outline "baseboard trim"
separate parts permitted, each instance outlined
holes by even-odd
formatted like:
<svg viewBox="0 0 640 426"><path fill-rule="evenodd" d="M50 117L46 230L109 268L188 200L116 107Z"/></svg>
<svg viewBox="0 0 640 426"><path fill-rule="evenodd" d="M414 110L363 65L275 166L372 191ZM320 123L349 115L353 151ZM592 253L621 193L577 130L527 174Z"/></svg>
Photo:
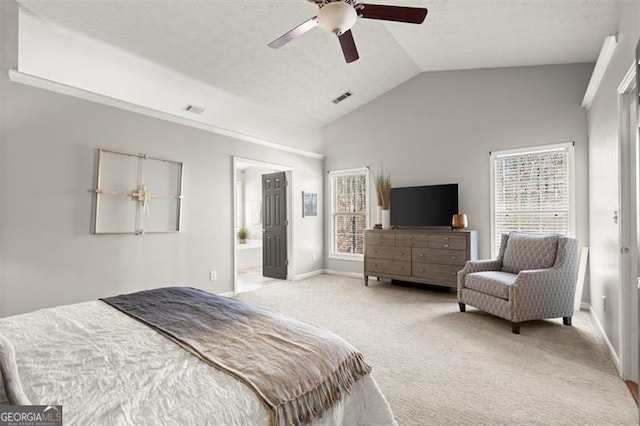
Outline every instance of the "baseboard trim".
<svg viewBox="0 0 640 426"><path fill-rule="evenodd" d="M615 350L615 349L606 334L603 327L593 309L589 303L588 305L588 309L592 318L596 324L597 328L607 347L611 358L618 373L621 378L622 376L622 368L620 360L618 355Z"/></svg>
<svg viewBox="0 0 640 426"><path fill-rule="evenodd" d="M229 292L220 293L219 295L221 296L228 297L234 297L234 293L233 291L229 291Z"/></svg>
<svg viewBox="0 0 640 426"><path fill-rule="evenodd" d="M364 279L364 277L363 273L349 272L336 270L326 269L323 272L330 275L334 275L350 277L355 278L360 278Z"/></svg>
<svg viewBox="0 0 640 426"><path fill-rule="evenodd" d="M324 269L319 269L321 270L317 270L302 274L296 275L294 277L294 281L301 280L313 277L324 273Z"/></svg>
<svg viewBox="0 0 640 426"><path fill-rule="evenodd" d="M580 305L580 310L590 311L591 305L589 303L583 302Z"/></svg>

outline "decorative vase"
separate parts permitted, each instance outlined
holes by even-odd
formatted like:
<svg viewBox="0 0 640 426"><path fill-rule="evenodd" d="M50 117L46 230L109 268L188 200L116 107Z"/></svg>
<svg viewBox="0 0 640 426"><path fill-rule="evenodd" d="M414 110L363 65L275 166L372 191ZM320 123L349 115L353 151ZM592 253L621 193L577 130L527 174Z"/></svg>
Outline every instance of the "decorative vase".
<svg viewBox="0 0 640 426"><path fill-rule="evenodd" d="M377 213L376 220L375 224L382 224L382 207L381 205L377 205Z"/></svg>
<svg viewBox="0 0 640 426"><path fill-rule="evenodd" d="M467 217L466 214L454 214L452 217L452 229L454 230L458 230L466 228L468 225Z"/></svg>
<svg viewBox="0 0 640 426"><path fill-rule="evenodd" d="M388 210L381 210L381 218L382 228L383 230L390 229L390 210L386 209Z"/></svg>

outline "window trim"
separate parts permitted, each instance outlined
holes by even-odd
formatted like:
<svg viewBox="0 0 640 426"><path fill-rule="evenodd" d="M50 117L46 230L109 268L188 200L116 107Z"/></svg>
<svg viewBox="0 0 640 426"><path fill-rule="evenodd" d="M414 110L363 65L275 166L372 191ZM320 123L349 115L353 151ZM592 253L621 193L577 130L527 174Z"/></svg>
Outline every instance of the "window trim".
<svg viewBox="0 0 640 426"><path fill-rule="evenodd" d="M576 219L577 213L576 209L575 184L575 142L564 142L552 144L490 152L490 226L491 258L497 257L497 249L494 243L494 238L496 230L495 203L495 190L496 186L495 175L495 160L501 157L535 153L540 153L554 151L567 150L568 166L568 206L569 210L568 217L568 237L576 237Z"/></svg>
<svg viewBox="0 0 640 426"><path fill-rule="evenodd" d="M365 188L366 192L365 201L365 229L369 229L370 223L370 203L369 199L370 191L369 167L361 167L327 172L329 180L329 196L330 200L329 205L329 237L328 258L331 259L364 262L364 254L348 253L337 253L335 250L336 239L335 232L335 179L336 177L363 174L365 177Z"/></svg>

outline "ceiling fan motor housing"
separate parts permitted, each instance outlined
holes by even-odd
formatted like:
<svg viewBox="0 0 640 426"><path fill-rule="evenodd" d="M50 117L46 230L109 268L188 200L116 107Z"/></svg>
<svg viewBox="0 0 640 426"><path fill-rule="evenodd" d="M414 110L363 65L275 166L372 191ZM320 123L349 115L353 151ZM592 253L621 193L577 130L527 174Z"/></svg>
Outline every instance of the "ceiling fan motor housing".
<svg viewBox="0 0 640 426"><path fill-rule="evenodd" d="M319 26L323 27L329 31L340 35L349 30L355 23L357 19L357 13L354 7L346 2L340 1L336 1L334 2L328 3L321 7L317 16Z"/></svg>

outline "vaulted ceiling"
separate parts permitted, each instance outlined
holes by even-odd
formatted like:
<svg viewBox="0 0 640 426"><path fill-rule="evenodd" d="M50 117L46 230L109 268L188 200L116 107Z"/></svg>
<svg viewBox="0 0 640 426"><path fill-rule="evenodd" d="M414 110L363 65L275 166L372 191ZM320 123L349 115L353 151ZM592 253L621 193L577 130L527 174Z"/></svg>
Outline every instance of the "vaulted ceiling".
<svg viewBox="0 0 640 426"><path fill-rule="evenodd" d="M352 30L361 58L352 64L345 64L336 36L317 27L278 50L268 49L267 44L278 36L315 15L318 6L306 0L270 1L186 1L18 0L28 11L39 18L109 44L170 68L212 87L219 88L272 114L314 129L319 129L422 72L445 70L587 62L595 61L605 36L616 31L619 0L448 0L426 1L370 0L377 3L425 7L430 11L424 24L418 25L360 19ZM349 89L354 95L336 106L331 100ZM298 148L316 150L317 146L307 146L301 140Z"/></svg>

